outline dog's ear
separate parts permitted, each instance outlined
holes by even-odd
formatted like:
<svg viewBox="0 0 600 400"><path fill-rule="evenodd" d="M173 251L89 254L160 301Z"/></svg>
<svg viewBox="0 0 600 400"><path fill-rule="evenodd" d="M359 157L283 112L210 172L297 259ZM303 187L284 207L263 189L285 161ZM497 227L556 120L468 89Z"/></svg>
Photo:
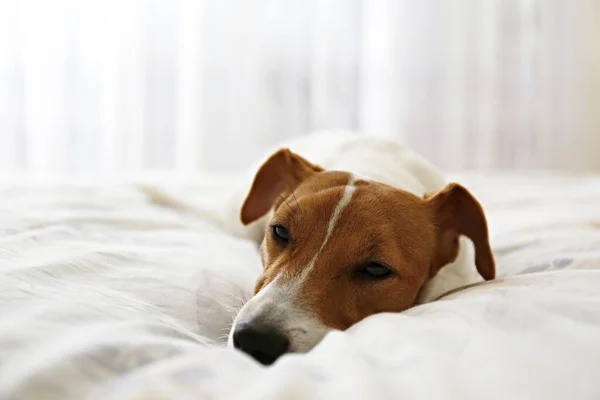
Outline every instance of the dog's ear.
<svg viewBox="0 0 600 400"><path fill-rule="evenodd" d="M269 157L262 165L256 174L249 192L242 206L240 216L243 224L248 225L266 214L276 203L284 191L292 191L304 180L313 174L324 170L320 167L315 165L298 155L292 152L288 149L284 148L279 150Z"/></svg>
<svg viewBox="0 0 600 400"><path fill-rule="evenodd" d="M495 278L495 262L489 243L487 222L482 207L470 192L462 186L456 183L452 183L425 200L433 213L434 224L437 230L437 255L432 268L432 275L445 265L454 261L458 254L459 246L459 236L463 235L467 237L473 242L475 250L475 264L480 275L486 280L491 280Z"/></svg>

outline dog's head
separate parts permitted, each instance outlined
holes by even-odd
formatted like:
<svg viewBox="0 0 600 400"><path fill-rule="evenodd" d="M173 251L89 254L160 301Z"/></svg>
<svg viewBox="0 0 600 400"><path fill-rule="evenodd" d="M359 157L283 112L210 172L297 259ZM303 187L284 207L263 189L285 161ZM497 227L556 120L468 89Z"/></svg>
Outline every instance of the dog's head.
<svg viewBox="0 0 600 400"><path fill-rule="evenodd" d="M259 169L241 210L241 221L247 225L274 210L259 251L265 268L256 283L254 297L244 305L236 319L230 335L230 344L249 354L264 364L270 364L283 353L308 351L321 340L327 331L334 329L343 330L372 314L383 312L398 312L412 307L423 284L458 255L460 234L470 238L475 246L477 270L485 280L494 279L495 267L489 244L486 220L480 205L466 189L457 184L450 184L442 190L425 198L379 183L362 179L346 172L326 171L286 149L282 149L271 156Z"/></svg>

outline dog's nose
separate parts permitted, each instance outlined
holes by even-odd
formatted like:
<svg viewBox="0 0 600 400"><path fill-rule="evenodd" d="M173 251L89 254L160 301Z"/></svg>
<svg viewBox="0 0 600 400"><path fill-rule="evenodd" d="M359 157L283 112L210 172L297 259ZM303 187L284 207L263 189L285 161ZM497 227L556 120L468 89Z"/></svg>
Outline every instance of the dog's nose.
<svg viewBox="0 0 600 400"><path fill-rule="evenodd" d="M289 348L289 341L287 337L278 330L270 326L264 324L248 323L242 323L237 326L233 334L233 341L234 347L250 355L259 362L264 365L271 365L277 358L286 353Z"/></svg>

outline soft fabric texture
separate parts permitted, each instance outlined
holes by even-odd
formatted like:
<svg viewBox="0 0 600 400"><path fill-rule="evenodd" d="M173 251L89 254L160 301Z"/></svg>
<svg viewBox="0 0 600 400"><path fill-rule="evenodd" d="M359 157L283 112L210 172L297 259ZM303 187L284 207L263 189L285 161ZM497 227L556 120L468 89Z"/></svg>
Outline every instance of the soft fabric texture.
<svg viewBox="0 0 600 400"><path fill-rule="evenodd" d="M222 203L228 184L156 184L107 186L4 186L0 193L0 399L183 399L187 398L292 399L320 398L501 399L594 399L600 396L597 378L600 362L600 178L580 176L487 174L456 177L477 195L487 211L492 242L497 258L499 279L449 294L436 302L417 307L403 313L374 315L345 332L330 333L310 354L285 356L270 368L262 367L245 355L222 347L235 310L247 299L261 266L255 245L216 228L204 206Z"/></svg>

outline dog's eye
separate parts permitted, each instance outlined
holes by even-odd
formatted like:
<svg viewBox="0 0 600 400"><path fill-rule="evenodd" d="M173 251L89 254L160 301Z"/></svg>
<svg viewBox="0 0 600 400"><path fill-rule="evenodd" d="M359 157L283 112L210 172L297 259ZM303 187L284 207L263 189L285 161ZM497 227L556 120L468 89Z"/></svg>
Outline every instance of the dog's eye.
<svg viewBox="0 0 600 400"><path fill-rule="evenodd" d="M275 239L283 243L288 243L290 239L288 231L283 226L279 225L275 225L271 227L272 233Z"/></svg>
<svg viewBox="0 0 600 400"><path fill-rule="evenodd" d="M391 275L390 269L386 267L376 263L369 263L360 268L359 271L360 273L373 278L382 279L387 277Z"/></svg>

